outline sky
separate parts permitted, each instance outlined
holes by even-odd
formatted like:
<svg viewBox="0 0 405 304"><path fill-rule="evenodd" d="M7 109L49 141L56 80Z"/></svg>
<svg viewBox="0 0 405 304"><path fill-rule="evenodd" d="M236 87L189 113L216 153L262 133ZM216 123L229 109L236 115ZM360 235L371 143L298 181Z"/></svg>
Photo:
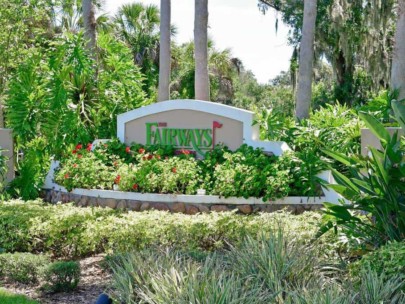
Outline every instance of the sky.
<svg viewBox="0 0 405 304"><path fill-rule="evenodd" d="M292 47L287 44L288 28L280 22L276 34L275 25L276 15L272 10L263 15L257 7L257 0L209 0L209 24L208 35L214 41L216 48L221 49L229 48L232 52L232 56L241 59L244 65L245 69L252 71L260 83L266 83L284 70L288 70L289 66L289 62L292 52ZM178 31L174 40L179 43L190 42L193 38L194 14L194 0L173 0L171 5L172 11L171 21L176 27ZM160 7L160 0L105 0L105 12L112 15L116 12L120 5L136 1L146 4L154 4Z"/></svg>

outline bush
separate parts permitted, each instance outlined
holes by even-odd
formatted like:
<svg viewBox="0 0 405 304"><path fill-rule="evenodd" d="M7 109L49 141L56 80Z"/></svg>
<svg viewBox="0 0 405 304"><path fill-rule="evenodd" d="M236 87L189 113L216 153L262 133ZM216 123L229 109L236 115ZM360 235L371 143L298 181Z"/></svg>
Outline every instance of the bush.
<svg viewBox="0 0 405 304"><path fill-rule="evenodd" d="M12 294L0 288L0 303L5 304L39 304L39 302L32 300L30 300L26 297L22 295L18 295Z"/></svg>
<svg viewBox="0 0 405 304"><path fill-rule="evenodd" d="M399 274L405 275L405 242L391 242L386 245L381 247L376 250L364 255L358 262L354 263L351 267L351 271L352 275L356 275L357 273L371 269L380 275L384 273L387 278L390 278L396 276Z"/></svg>
<svg viewBox="0 0 405 304"><path fill-rule="evenodd" d="M41 255L36 255L29 253L5 253L0 255L0 276L11 282L17 282L26 284L31 283L37 283L42 270L45 266L49 264L49 258L45 256Z"/></svg>
<svg viewBox="0 0 405 304"><path fill-rule="evenodd" d="M56 293L57 292L66 292L73 291L77 286L80 280L80 263L73 261L59 261L51 264L45 269L44 274L44 279L45 283L42 288L48 292Z"/></svg>
<svg viewBox="0 0 405 304"><path fill-rule="evenodd" d="M251 235L255 239L260 232L265 232L278 223L295 232L299 237L309 241L314 236L321 216L316 213L306 213L296 216L285 212L267 213L249 216L238 215L230 212L223 213L201 214L191 217L184 214L169 214L165 212L154 211L146 212L124 212L107 208L83 208L75 207L69 204L57 205L46 204L39 201L33 201L25 203L20 201L0 202L0 242L5 250L10 251L21 250L35 252L46 252L58 257L78 257L103 252L138 250L153 245L161 245L190 250L211 250L237 244L241 242L245 236Z"/></svg>
<svg viewBox="0 0 405 304"><path fill-rule="evenodd" d="M61 166L56 172L55 181L70 190L74 188L113 189L114 184L118 185L120 190L153 193L195 194L198 188L204 188L208 194L225 196L248 197L261 197L265 200L284 197L289 195L312 196L319 195L315 175L320 171L321 167L310 167L291 152L279 157L266 155L262 150L243 145L234 152L222 146L218 146L213 150L206 153L204 160L196 160L191 152L187 150L181 150L176 154L173 148L165 147L150 147L146 148L139 145L127 146L115 140L110 143L97 146L94 152L80 144L61 161Z"/></svg>

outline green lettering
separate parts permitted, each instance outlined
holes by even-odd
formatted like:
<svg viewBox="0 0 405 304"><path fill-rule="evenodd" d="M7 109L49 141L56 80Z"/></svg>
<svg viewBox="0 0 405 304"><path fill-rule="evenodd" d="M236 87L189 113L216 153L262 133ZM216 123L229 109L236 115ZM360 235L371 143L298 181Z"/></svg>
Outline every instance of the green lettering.
<svg viewBox="0 0 405 304"><path fill-rule="evenodd" d="M212 129L205 129L203 133L204 139L203 146L206 147L211 147L212 145Z"/></svg>
<svg viewBox="0 0 405 304"><path fill-rule="evenodd" d="M175 129L171 129L170 131L171 135L170 136L171 140L171 144L175 146L177 146L178 145L176 137L177 137L177 131L179 130Z"/></svg>
<svg viewBox="0 0 405 304"><path fill-rule="evenodd" d="M178 132L179 146L183 147L187 146L187 130L185 129L179 129Z"/></svg>
<svg viewBox="0 0 405 304"><path fill-rule="evenodd" d="M155 132L154 144L156 145L156 144L160 145L162 144L162 140L161 133L159 128L157 128Z"/></svg>
<svg viewBox="0 0 405 304"><path fill-rule="evenodd" d="M152 126L158 126L158 123L154 122L156 123L146 123L146 145L151 145L152 141L152 137L153 138L155 133L152 129Z"/></svg>

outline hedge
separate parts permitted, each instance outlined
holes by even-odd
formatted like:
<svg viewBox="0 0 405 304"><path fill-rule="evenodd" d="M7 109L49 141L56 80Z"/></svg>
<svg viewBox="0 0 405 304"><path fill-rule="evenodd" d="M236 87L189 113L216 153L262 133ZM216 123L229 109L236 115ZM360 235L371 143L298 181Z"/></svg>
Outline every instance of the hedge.
<svg viewBox="0 0 405 304"><path fill-rule="evenodd" d="M310 240L315 234L322 215L312 212L308 212L301 215L293 215L286 212L266 213L248 216L235 214L231 212L203 214L191 216L183 214L172 214L160 211L137 212L113 210L108 208L92 207L82 208L67 204L48 205L40 200L25 202L17 200L0 203L0 250L8 252L19 252L46 253L56 257L81 257L103 252L120 252L138 250L151 246L169 246L174 248L192 250L212 250L239 243L248 235L254 237L267 232L278 225L283 225L293 236Z"/></svg>

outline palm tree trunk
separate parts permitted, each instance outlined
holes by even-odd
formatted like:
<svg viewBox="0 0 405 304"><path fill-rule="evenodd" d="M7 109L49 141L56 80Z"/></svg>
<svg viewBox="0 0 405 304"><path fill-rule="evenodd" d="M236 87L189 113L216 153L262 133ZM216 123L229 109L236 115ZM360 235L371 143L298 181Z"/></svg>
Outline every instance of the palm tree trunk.
<svg viewBox="0 0 405 304"><path fill-rule="evenodd" d="M391 74L391 88L399 90L399 100L404 99L405 97L405 0L398 0L398 5L397 20L395 38L395 43L393 51L392 65Z"/></svg>
<svg viewBox="0 0 405 304"><path fill-rule="evenodd" d="M171 0L161 0L160 5L160 40L159 63L159 74L158 97L158 101L170 100L170 83L171 61L170 37L171 35L170 29L171 17Z"/></svg>
<svg viewBox="0 0 405 304"><path fill-rule="evenodd" d="M309 114L311 102L312 88L311 89L312 81L312 73L314 52L313 48L314 42L315 26L317 7L316 0L304 0L304 13L302 35L300 46L299 69L299 75L297 92L296 97L296 118L301 119L309 117Z"/></svg>
<svg viewBox="0 0 405 304"><path fill-rule="evenodd" d="M93 5L92 0L82 0L82 8L83 20L85 32L85 36L88 42L87 43L87 47L89 51L93 53L93 55L95 55L96 47L96 27L95 10Z"/></svg>
<svg viewBox="0 0 405 304"><path fill-rule="evenodd" d="M194 32L195 58L195 99L200 100L210 100L210 90L208 68L208 39L207 35L208 19L208 0L195 0L195 9Z"/></svg>

